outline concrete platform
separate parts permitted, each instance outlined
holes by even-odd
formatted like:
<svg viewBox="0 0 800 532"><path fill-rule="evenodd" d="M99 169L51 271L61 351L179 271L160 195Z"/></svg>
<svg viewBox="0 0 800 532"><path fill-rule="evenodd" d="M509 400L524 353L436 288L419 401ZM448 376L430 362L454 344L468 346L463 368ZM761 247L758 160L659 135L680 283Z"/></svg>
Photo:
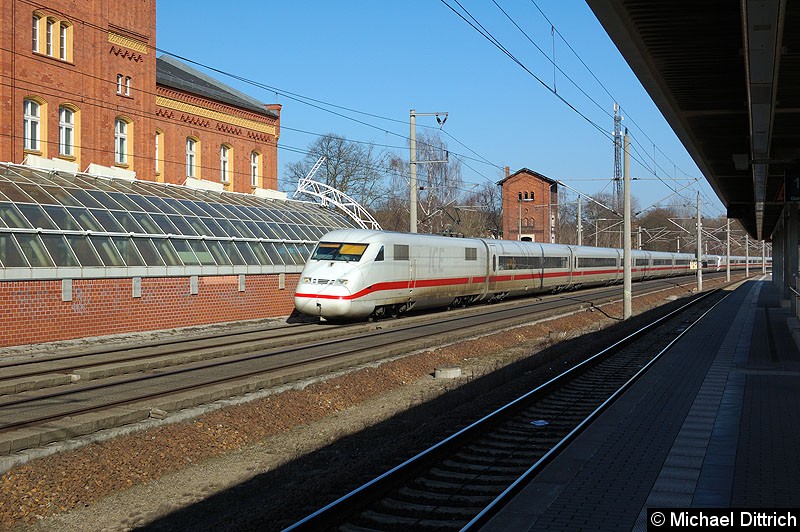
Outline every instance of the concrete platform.
<svg viewBox="0 0 800 532"><path fill-rule="evenodd" d="M746 507L751 508L800 507L800 492L797 488L800 469L800 352L792 339L789 310L781 307L777 292L768 278L757 277L741 285L655 365L481 530L489 531L580 530L647 530L647 507Z"/></svg>

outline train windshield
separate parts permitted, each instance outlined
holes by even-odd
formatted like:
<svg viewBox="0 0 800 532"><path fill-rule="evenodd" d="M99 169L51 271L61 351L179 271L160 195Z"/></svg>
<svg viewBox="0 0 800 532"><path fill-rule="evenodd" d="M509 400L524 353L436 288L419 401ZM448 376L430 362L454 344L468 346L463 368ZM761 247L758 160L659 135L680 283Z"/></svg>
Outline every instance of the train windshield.
<svg viewBox="0 0 800 532"><path fill-rule="evenodd" d="M320 242L311 258L315 260L328 260L335 261L356 262L360 260L368 245L364 244L336 243L330 242Z"/></svg>

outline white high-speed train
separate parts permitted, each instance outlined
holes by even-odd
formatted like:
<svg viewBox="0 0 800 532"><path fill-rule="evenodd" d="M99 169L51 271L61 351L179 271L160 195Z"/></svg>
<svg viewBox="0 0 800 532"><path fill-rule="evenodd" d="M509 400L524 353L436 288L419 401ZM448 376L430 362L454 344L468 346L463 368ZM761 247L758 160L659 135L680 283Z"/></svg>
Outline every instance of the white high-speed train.
<svg viewBox="0 0 800 532"><path fill-rule="evenodd" d="M457 306L521 295L578 288L582 286L617 283L623 280L622 253L619 249L472 238L457 238L429 235L354 229L345 229L330 232L322 238L304 267L294 297L295 307L300 313L332 319L349 319L392 316L414 309ZM632 250L632 277L634 281L694 273L697 267L694 254ZM703 256L703 271L725 270L726 256ZM731 256L731 269L744 269L747 258ZM761 267L761 257L750 257L750 267Z"/></svg>

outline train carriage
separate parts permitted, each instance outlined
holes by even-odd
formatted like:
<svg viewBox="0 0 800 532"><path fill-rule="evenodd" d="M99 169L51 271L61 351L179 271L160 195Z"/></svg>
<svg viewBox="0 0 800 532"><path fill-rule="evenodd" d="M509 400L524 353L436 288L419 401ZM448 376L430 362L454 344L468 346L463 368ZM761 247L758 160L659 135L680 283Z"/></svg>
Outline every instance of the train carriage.
<svg viewBox="0 0 800 532"><path fill-rule="evenodd" d="M491 301L525 294L578 288L584 286L623 282L622 251L618 249L471 238L454 238L431 235L385 232L344 228L325 235L315 248L303 271L295 293L295 306L299 312L334 319L378 318L395 315L414 309L460 306L479 301ZM633 281L690 274L696 266L696 258L693 254L631 250L631 271ZM725 267L724 257L708 255L703 257L703 270L714 271ZM745 257L731 257L731 268L744 268Z"/></svg>
<svg viewBox="0 0 800 532"><path fill-rule="evenodd" d="M579 247L572 246L574 261L572 265L572 277L574 286L615 283L622 280L622 257L621 250L610 248Z"/></svg>

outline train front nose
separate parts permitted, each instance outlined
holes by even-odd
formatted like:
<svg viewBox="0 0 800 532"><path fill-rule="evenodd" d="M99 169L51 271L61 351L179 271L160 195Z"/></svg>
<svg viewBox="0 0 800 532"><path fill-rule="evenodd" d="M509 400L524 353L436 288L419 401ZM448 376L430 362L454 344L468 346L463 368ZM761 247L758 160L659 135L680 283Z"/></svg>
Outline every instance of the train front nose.
<svg viewBox="0 0 800 532"><path fill-rule="evenodd" d="M351 294L347 287L339 285L316 285L309 283L301 283L298 287L294 299L295 307L300 313L327 318L342 318L350 316L351 302Z"/></svg>

